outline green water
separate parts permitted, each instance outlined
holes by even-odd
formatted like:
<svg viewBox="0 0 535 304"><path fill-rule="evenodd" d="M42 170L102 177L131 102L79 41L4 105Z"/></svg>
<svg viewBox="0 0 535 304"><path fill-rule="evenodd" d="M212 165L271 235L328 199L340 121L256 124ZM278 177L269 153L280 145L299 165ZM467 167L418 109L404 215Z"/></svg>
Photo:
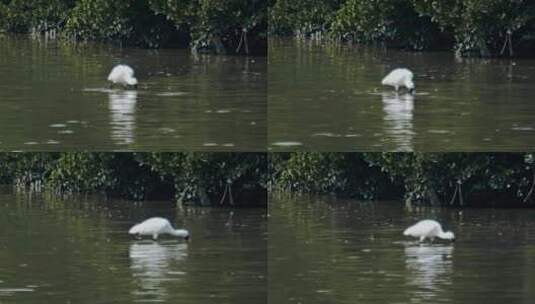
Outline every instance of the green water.
<svg viewBox="0 0 535 304"><path fill-rule="evenodd" d="M505 210L477 209L454 210L450 209L418 208L406 209L401 202L385 202L367 203L329 198L279 196L271 197L270 208L268 259L270 303L511 303L532 303L535 296L535 228L533 224L535 210L509 209ZM403 229L423 218L436 219L442 223L445 229L454 231L457 240L453 243L445 242L421 244L402 235Z"/></svg>
<svg viewBox="0 0 535 304"><path fill-rule="evenodd" d="M152 50L113 47L108 45L67 43L0 34L0 150L44 151L89 150L105 151L116 150L218 150L243 150L252 151L265 150L266 134L266 57L193 55L189 50L172 49ZM139 82L138 90L109 89L106 79L113 66L122 62L133 67Z"/></svg>
<svg viewBox="0 0 535 304"><path fill-rule="evenodd" d="M315 42L271 39L269 44L268 107L268 147L274 151L305 150L324 151L523 151L535 149L535 84L535 59L456 59L452 52L404 52L379 48L353 47L334 45L325 45ZM408 67L415 73L416 95L401 94L396 95L391 88L381 86L381 80L388 72L397 67Z"/></svg>
<svg viewBox="0 0 535 304"><path fill-rule="evenodd" d="M266 226L265 209L235 209L197 208L175 209L164 202L157 207L144 206L125 201L107 201L92 199L75 199L61 201L36 195L16 194L3 188L0 192L0 303L123 303L146 302L191 303L266 303ZM150 216L165 216L177 227L185 227L191 231L192 238L189 243L169 237L160 239L156 242L149 239L135 240L126 233L132 225Z"/></svg>

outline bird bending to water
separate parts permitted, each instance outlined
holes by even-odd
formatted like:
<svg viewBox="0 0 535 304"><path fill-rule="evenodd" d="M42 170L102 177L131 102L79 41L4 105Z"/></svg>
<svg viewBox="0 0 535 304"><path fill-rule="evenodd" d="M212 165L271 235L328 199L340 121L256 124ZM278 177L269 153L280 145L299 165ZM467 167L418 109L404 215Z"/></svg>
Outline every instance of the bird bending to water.
<svg viewBox="0 0 535 304"><path fill-rule="evenodd" d="M126 87L128 86L132 86L137 87L138 80L134 77L134 72L132 68L126 65L118 65L113 68L108 77L108 81L110 81L111 82L110 87L114 84L120 84Z"/></svg>
<svg viewBox="0 0 535 304"><path fill-rule="evenodd" d="M435 237L443 239L450 240L454 241L455 238L453 232L447 231L449 232L443 232L441 225L437 221L431 220L423 220L406 229L402 235L415 237L419 238L421 243L426 238L430 238L432 242Z"/></svg>
<svg viewBox="0 0 535 304"><path fill-rule="evenodd" d="M406 87L411 95L415 90L415 86L413 82L413 74L410 70L403 68L398 68L390 72L387 76L382 79L382 85L386 85L394 87L397 92L400 87Z"/></svg>
<svg viewBox="0 0 535 304"><path fill-rule="evenodd" d="M173 227L167 219L158 217L154 217L146 220L141 223L135 225L129 230L129 234L141 236L152 236L155 241L160 234L169 234L177 237L181 237L185 239L185 240L189 240L190 236L189 231L184 229L174 229Z"/></svg>

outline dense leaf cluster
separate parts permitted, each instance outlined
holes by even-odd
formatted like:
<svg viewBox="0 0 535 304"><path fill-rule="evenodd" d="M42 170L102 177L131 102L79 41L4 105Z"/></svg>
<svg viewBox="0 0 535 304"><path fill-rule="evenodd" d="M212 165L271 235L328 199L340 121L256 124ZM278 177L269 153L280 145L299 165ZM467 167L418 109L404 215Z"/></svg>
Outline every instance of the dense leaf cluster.
<svg viewBox="0 0 535 304"><path fill-rule="evenodd" d="M380 166L374 165L370 160L367 153L298 153L270 154L270 183L272 188L287 191L301 192L324 193L355 197L360 199L395 198L402 194L402 185L395 180L390 179L389 175L382 171Z"/></svg>
<svg viewBox="0 0 535 304"><path fill-rule="evenodd" d="M267 2L262 0L169 0L110 1L105 0L3 0L0 3L0 31L17 32L21 33L57 31L65 37L80 40L90 40L111 41L152 48L172 46L186 46L191 42L193 47L200 50L213 49L219 52L238 53L266 52Z"/></svg>
<svg viewBox="0 0 535 304"><path fill-rule="evenodd" d="M328 33L333 37L360 42L383 42L391 46L418 50L444 48L451 49L462 55L498 56L503 55L531 55L535 42L535 2L527 0L408 0L404 1L392 0L350 0L304 1L277 0L270 11L269 20L270 32L276 34L294 34L298 33L311 34L317 31Z"/></svg>
<svg viewBox="0 0 535 304"><path fill-rule="evenodd" d="M271 184L275 189L283 190L322 193L331 193L363 199L404 199L408 202L435 205L466 206L530 206L535 202L534 184L535 180L533 155L520 153L292 153L272 156L270 166Z"/></svg>
<svg viewBox="0 0 535 304"><path fill-rule="evenodd" d="M46 190L64 194L79 192L103 192L107 194L136 200L151 199L174 199L183 203L206 205L236 205L249 206L266 204L267 162L266 154L261 153L1 153L0 158L0 184L15 184L21 188L31 187L36 190Z"/></svg>

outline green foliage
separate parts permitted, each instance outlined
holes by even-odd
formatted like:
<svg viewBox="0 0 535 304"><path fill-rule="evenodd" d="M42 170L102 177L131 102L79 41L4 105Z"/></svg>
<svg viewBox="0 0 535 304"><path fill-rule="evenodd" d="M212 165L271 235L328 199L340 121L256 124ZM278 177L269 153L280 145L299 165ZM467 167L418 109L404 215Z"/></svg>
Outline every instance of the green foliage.
<svg viewBox="0 0 535 304"><path fill-rule="evenodd" d="M147 1L117 1L95 0L79 0L71 11L65 29L65 34L70 37L85 40L96 40L121 41L127 44L155 48L168 44L170 39L177 37L178 33L173 23L169 21L163 16L159 16L150 10Z"/></svg>
<svg viewBox="0 0 535 304"><path fill-rule="evenodd" d="M354 41L363 43L380 42L385 42L392 46L416 50L428 49L435 46L442 37L437 26L431 22L429 18L417 14L409 1L402 1L392 0L382 1L377 0L371 1L349 0L344 3L341 9L337 11L335 20L332 25L332 33L336 36L344 36L347 40L349 37Z"/></svg>
<svg viewBox="0 0 535 304"><path fill-rule="evenodd" d="M441 38L438 27L431 22L429 18L417 14L410 1L384 0L365 1L361 0L331 1L291 1L281 0L276 2L270 12L270 32L276 34L287 34L298 32L306 35L318 31L325 31L331 36L361 43L386 42L394 46L420 50L436 45L436 41Z"/></svg>
<svg viewBox="0 0 535 304"><path fill-rule="evenodd" d="M416 11L420 13L428 15L445 30L450 30L455 35L455 50L461 54L478 53L483 56L499 54L506 43L508 32L517 39L523 39L535 29L533 25L535 18L535 2L527 0L518 0L514 1L504 0L451 0L447 1L427 0L413 0Z"/></svg>
<svg viewBox="0 0 535 304"><path fill-rule="evenodd" d="M136 200L149 199L169 199L174 197L180 202L205 205L254 205L265 204L267 175L266 168L267 164L266 155L261 153L1 153L0 158L0 183L14 183L20 187L43 185L45 189L62 194L81 192L100 192Z"/></svg>
<svg viewBox="0 0 535 304"><path fill-rule="evenodd" d="M75 153L60 154L58 158L54 160L54 166L50 168L48 176L44 178L49 186L60 192L77 192L90 191L94 189L102 189L106 190L113 187L114 181L109 166L106 165L112 156L111 154L97 154Z"/></svg>
<svg viewBox="0 0 535 304"><path fill-rule="evenodd" d="M338 0L330 0L326 1L320 0L277 0L270 9L269 16L269 22L270 32L279 35L289 35L294 33L294 31L307 32L322 30L332 22L335 13L342 1Z"/></svg>
<svg viewBox="0 0 535 304"><path fill-rule="evenodd" d="M246 32L250 40L251 33L261 39L265 39L266 19L266 14L267 8L266 1L262 0L253 0L249 1L237 0L173 0L169 1L165 0L149 0L151 9L157 13L165 16L172 21L179 27L185 27L189 29L195 48L220 48L219 44L224 45L228 49L237 49L242 38L242 33Z"/></svg>
<svg viewBox="0 0 535 304"><path fill-rule="evenodd" d="M198 48L218 46L228 51L245 52L265 52L266 45L267 13L267 2L262 0L245 1L241 0L153 0L119 1L95 0L54 0L50 1L38 0L5 0L0 2L0 30L12 32L28 32L33 29L43 33L53 28L61 31L66 37L84 40L116 41L132 45L155 48L166 46L186 46L193 38L193 47Z"/></svg>
<svg viewBox="0 0 535 304"><path fill-rule="evenodd" d="M39 181L47 178L54 165L54 162L57 158L59 154L55 153L0 153L0 183L4 184L11 183L15 183L19 185L28 185L36 181Z"/></svg>
<svg viewBox="0 0 535 304"><path fill-rule="evenodd" d="M507 203L512 204L526 199L529 188L533 185L532 174L532 166L526 162L526 155L518 153L435 153L427 154L415 154L400 160L403 166L412 168L412 170L401 171L394 166L384 167L392 172L405 172L404 176L406 192L406 198L415 202L424 202L433 204L454 205L476 205L480 204L487 205Z"/></svg>
<svg viewBox="0 0 535 304"><path fill-rule="evenodd" d="M99 40L128 38L131 34L133 29L130 21L128 17L130 13L131 1L83 0L76 3L76 5L69 14L70 16L67 22L66 29L67 34L71 34L78 38L89 40Z"/></svg>
<svg viewBox="0 0 535 304"><path fill-rule="evenodd" d="M261 192L266 188L267 176L267 162L266 155L261 153L153 153L149 154L136 154L138 160L143 164L150 167L152 171L158 172L160 176L170 179L176 185L182 185L177 187L176 197L178 201L196 201L205 205L210 203L233 204L244 194L250 192ZM223 194L230 189L232 197L228 194Z"/></svg>
<svg viewBox="0 0 535 304"><path fill-rule="evenodd" d="M366 42L381 40L392 37L395 32L395 28L390 21L390 17L394 15L396 10L396 2L400 1L390 0L385 1L379 0L363 1L357 0L348 0L342 5L341 9L336 12L336 17L333 23L333 31L340 33L353 33L354 37L357 41Z"/></svg>
<svg viewBox="0 0 535 304"><path fill-rule="evenodd" d="M403 198L412 203L463 206L524 205L535 202L535 193L530 193L534 184L534 159L533 154L511 153L341 153L293 153L273 158L271 166L272 183L276 188L319 193L334 193L363 199L384 198L386 194L397 195L397 199ZM399 191L402 184L403 190Z"/></svg>
<svg viewBox="0 0 535 304"><path fill-rule="evenodd" d="M362 0L328 1L323 5L312 5L313 1L296 1L280 0L275 3L270 11L270 32L276 34L285 34L306 29L313 31L324 30L336 37L341 37L359 42L385 42L391 46L410 48L418 50L436 48L446 48L453 49L460 55L478 55L483 56L514 55L516 50L525 52L532 49L535 39L533 33L535 29L535 2L527 0L410 0L406 1L390 0L381 1L375 0ZM337 5L327 5L334 2Z"/></svg>
<svg viewBox="0 0 535 304"><path fill-rule="evenodd" d="M270 172L273 187L283 190L302 192L325 193L331 193L354 197L362 199L391 198L400 193L400 186L381 171L380 167L374 165L366 159L366 154L352 153L291 153L272 157Z"/></svg>
<svg viewBox="0 0 535 304"><path fill-rule="evenodd" d="M74 4L74 0L5 0L0 3L0 27L6 31L15 32L27 32L34 27L37 30L47 30L50 28L56 28L62 26L67 17L68 11Z"/></svg>

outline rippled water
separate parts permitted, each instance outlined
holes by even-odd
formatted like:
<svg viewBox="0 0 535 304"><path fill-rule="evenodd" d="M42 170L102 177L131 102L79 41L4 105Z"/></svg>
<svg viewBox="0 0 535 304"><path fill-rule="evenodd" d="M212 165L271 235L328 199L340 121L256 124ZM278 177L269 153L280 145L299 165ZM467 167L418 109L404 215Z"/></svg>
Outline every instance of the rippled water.
<svg viewBox="0 0 535 304"><path fill-rule="evenodd" d="M97 201L93 199L66 200L62 201L35 195L15 194L3 188L0 192L0 303L123 303L146 302L185 303L266 303L266 228L265 209L230 209L195 208L177 209L166 207L169 203L150 202L151 207L125 201ZM162 237L156 242L149 239L137 240L126 234L130 226L150 216L164 216L178 227L187 227L191 232L192 237L189 243L169 237Z"/></svg>
<svg viewBox="0 0 535 304"><path fill-rule="evenodd" d="M469 209L461 210L430 208L404 208L402 202L362 202L336 199L327 197L290 197L278 195L271 198L270 205L268 260L270 303L531 303L535 297L535 234L535 210L527 209L498 210L492 209ZM424 217L439 220L447 230L453 230L456 235L456 243L438 242L421 244L402 235L404 229Z"/></svg>
<svg viewBox="0 0 535 304"><path fill-rule="evenodd" d="M113 47L108 45L92 44L74 45L55 41L35 40L25 37L0 34L0 149L5 150L232 150L265 150L266 134L266 57L193 55L189 50L172 49L152 50ZM107 76L113 66L119 63L132 65L140 84L137 90L125 90L118 87L108 88Z"/></svg>
<svg viewBox="0 0 535 304"><path fill-rule="evenodd" d="M269 45L268 106L268 146L274 151L303 150L346 151L522 151L535 149L535 102L535 59L456 59L452 52L405 52L375 48L324 45L314 42L272 39ZM381 86L380 81L388 72L397 67L409 67L415 74L416 92L414 96L402 93L396 95L391 88Z"/></svg>

